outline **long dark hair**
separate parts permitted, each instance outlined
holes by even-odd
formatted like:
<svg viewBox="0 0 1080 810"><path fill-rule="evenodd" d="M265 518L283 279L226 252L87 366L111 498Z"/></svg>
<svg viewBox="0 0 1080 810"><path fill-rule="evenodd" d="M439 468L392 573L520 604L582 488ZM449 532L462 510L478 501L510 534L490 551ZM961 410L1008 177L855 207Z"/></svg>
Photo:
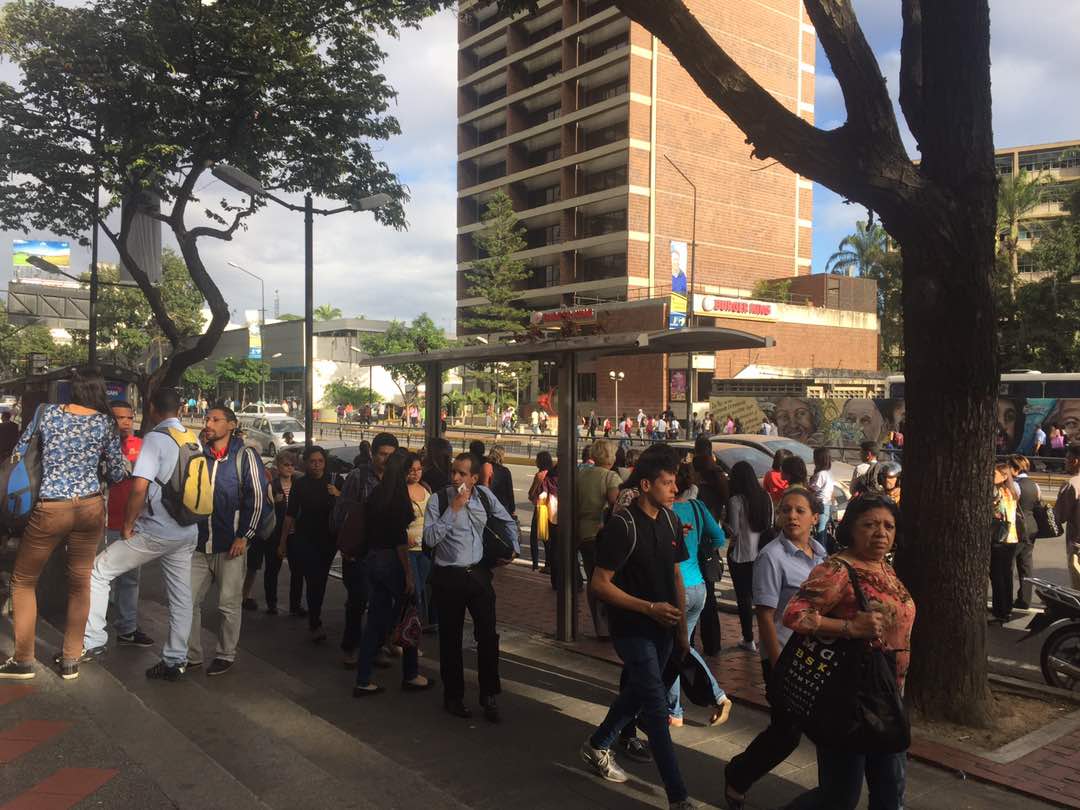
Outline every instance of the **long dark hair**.
<svg viewBox="0 0 1080 810"><path fill-rule="evenodd" d="M751 529L756 532L762 532L770 527L773 512L771 499L759 483L752 467L749 462L739 461L732 467L730 475L730 491L732 496L739 495L743 497L747 505L748 522Z"/></svg>
<svg viewBox="0 0 1080 810"><path fill-rule="evenodd" d="M76 368L71 369L71 387L70 404L92 409L107 417L111 425L118 430L117 425L108 400L104 379L99 369L95 367L86 367L80 371Z"/></svg>
<svg viewBox="0 0 1080 810"><path fill-rule="evenodd" d="M400 526L403 531L413 519L413 509L406 482L407 469L404 455L394 454L387 462L382 478L369 497L367 503L371 514L380 516L380 522L392 526Z"/></svg>

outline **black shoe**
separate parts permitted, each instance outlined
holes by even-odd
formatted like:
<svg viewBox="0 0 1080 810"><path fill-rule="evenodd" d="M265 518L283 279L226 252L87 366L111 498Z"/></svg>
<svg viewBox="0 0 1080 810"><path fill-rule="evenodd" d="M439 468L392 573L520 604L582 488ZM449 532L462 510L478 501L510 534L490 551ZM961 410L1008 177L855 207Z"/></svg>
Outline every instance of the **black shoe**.
<svg viewBox="0 0 1080 810"><path fill-rule="evenodd" d="M1029 603L1018 597L1014 602L1013 607L1017 609L1026 610L1030 608Z"/></svg>
<svg viewBox="0 0 1080 810"><path fill-rule="evenodd" d="M65 680L73 680L79 677L79 661L61 660L58 666L58 670L61 678Z"/></svg>
<svg viewBox="0 0 1080 810"><path fill-rule="evenodd" d="M644 763L651 762L653 758L651 752L648 741L637 736L629 737L625 737L620 736L616 742L616 747L622 755L634 761Z"/></svg>
<svg viewBox="0 0 1080 810"><path fill-rule="evenodd" d="M175 682L179 680L185 672L187 667L178 665L169 665L164 661L160 661L145 671L147 679L158 679L170 682Z"/></svg>
<svg viewBox="0 0 1080 810"><path fill-rule="evenodd" d="M222 675L229 671L235 662L222 659L215 658L207 669L206 673L208 677Z"/></svg>
<svg viewBox="0 0 1080 810"><path fill-rule="evenodd" d="M140 629L136 628L132 633L126 634L117 634L117 641L118 645L127 646L134 646L144 648L153 646L155 642L152 638L145 634Z"/></svg>
<svg viewBox="0 0 1080 810"><path fill-rule="evenodd" d="M483 715L486 720L491 723L499 723L502 719L494 696L485 697L480 699L480 704L483 710Z"/></svg>
<svg viewBox="0 0 1080 810"><path fill-rule="evenodd" d="M296 617L306 617L308 614L306 609L300 606L290 608L290 615Z"/></svg>
<svg viewBox="0 0 1080 810"><path fill-rule="evenodd" d="M108 648L104 645L89 649L83 649L77 660L80 663L87 663L96 662L107 654ZM62 661L62 652L55 654L53 660L58 667Z"/></svg>
<svg viewBox="0 0 1080 810"><path fill-rule="evenodd" d="M327 634L321 624L309 628L309 635L313 643L321 643L327 639Z"/></svg>
<svg viewBox="0 0 1080 810"><path fill-rule="evenodd" d="M265 613L269 615L278 615L279 612L276 605L270 605L265 609Z"/></svg>
<svg viewBox="0 0 1080 810"><path fill-rule="evenodd" d="M196 662L187 661L184 666L184 671L189 671L202 668L204 666L204 662L200 661Z"/></svg>
<svg viewBox="0 0 1080 810"><path fill-rule="evenodd" d="M456 717L468 719L472 718L472 713L470 709L466 707L461 699L444 699L444 710Z"/></svg>
<svg viewBox="0 0 1080 810"><path fill-rule="evenodd" d="M253 611L258 610L258 606L256 602L253 598L247 598L242 601L242 610Z"/></svg>
<svg viewBox="0 0 1080 810"><path fill-rule="evenodd" d="M12 657L0 666L0 678L4 679L19 680L28 680L37 676L32 663L24 663L18 662Z"/></svg>

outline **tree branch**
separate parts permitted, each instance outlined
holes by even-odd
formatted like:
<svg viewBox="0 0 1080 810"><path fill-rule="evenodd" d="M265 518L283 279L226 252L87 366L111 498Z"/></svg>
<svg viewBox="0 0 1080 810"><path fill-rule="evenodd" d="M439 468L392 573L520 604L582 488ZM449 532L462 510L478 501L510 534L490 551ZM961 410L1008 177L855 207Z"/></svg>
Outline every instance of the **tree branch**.
<svg viewBox="0 0 1080 810"><path fill-rule="evenodd" d="M251 198L249 205L246 209L237 212L231 225L226 229L219 229L206 226L194 228L190 232L190 236L195 239L202 237L214 238L224 240L230 240L232 236L240 225L243 220L254 213L256 209L256 202L255 198Z"/></svg>
<svg viewBox="0 0 1080 810"><path fill-rule="evenodd" d="M922 16L921 0L902 0L903 32L901 42L901 57L899 101L909 128L917 141L921 142L925 122L924 118L925 114L923 102L923 69Z"/></svg>
<svg viewBox="0 0 1080 810"><path fill-rule="evenodd" d="M843 94L849 122L868 136L883 137L903 150L902 143L884 78L876 58L865 38L849 0L804 0L805 6Z"/></svg>

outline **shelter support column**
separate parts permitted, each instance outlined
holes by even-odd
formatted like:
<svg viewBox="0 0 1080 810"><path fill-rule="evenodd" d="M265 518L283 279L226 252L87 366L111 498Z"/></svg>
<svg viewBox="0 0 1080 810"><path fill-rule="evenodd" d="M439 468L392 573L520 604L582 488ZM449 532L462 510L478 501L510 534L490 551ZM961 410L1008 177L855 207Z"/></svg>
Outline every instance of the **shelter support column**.
<svg viewBox="0 0 1080 810"><path fill-rule="evenodd" d="M559 512L557 553L558 561L556 637L559 641L573 641L577 639L576 584L578 580L575 495L577 444L576 406L577 356L573 351L559 353L558 364L558 430Z"/></svg>
<svg viewBox="0 0 1080 810"><path fill-rule="evenodd" d="M440 362L430 362L425 365L425 441L429 443L431 439L442 437L441 403L442 399L442 371Z"/></svg>

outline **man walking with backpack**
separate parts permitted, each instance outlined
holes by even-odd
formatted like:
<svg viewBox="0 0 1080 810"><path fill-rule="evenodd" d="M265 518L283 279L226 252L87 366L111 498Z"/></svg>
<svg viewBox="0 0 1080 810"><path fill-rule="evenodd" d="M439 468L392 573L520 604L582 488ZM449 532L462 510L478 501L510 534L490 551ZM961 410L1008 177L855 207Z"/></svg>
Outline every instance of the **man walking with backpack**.
<svg viewBox="0 0 1080 810"><path fill-rule="evenodd" d="M245 555L248 544L255 539L265 510L270 508L266 495L266 478L261 458L233 434L237 427L236 414L224 406L209 407L204 434L208 441L204 451L213 491L213 510L208 519L200 522L197 546L191 562L192 591L194 600L187 658L189 669L203 666L201 605L212 585L217 587L220 622L216 654L205 672L209 676L223 675L234 665L241 626L242 612L242 588L246 567Z"/></svg>
<svg viewBox="0 0 1080 810"><path fill-rule="evenodd" d="M663 781L670 807L682 810L693 807L679 769L669 731L667 693L662 674L674 647L681 658L689 651L684 590L679 564L690 557L683 539L682 522L671 509L676 493L677 455L674 451L642 455L634 469L640 493L628 508L615 513L597 536L596 560L590 586L598 598L608 604L610 630L614 647L624 664L619 693L603 722L581 748L582 759L606 780L625 783L629 777L616 763L611 748L622 729L637 718L638 725L646 731L653 757Z"/></svg>
<svg viewBox="0 0 1080 810"><path fill-rule="evenodd" d="M107 643L106 616L111 581L153 560L159 560L168 600L169 634L163 645L162 660L146 671L147 678L177 681L185 671L192 612L191 568L192 556L198 536L198 510L209 511L210 500L205 500L205 506L184 497L185 482L199 484L200 471L208 487L205 469L190 464L182 470L181 456L187 459L197 458L200 451L197 434L183 427L178 417L180 399L174 389L161 388L150 397L149 414L155 429L145 433L132 476L132 483L120 532L121 539L111 543L96 557L91 574L91 603L83 644L85 651L83 660L91 660L105 653Z"/></svg>

